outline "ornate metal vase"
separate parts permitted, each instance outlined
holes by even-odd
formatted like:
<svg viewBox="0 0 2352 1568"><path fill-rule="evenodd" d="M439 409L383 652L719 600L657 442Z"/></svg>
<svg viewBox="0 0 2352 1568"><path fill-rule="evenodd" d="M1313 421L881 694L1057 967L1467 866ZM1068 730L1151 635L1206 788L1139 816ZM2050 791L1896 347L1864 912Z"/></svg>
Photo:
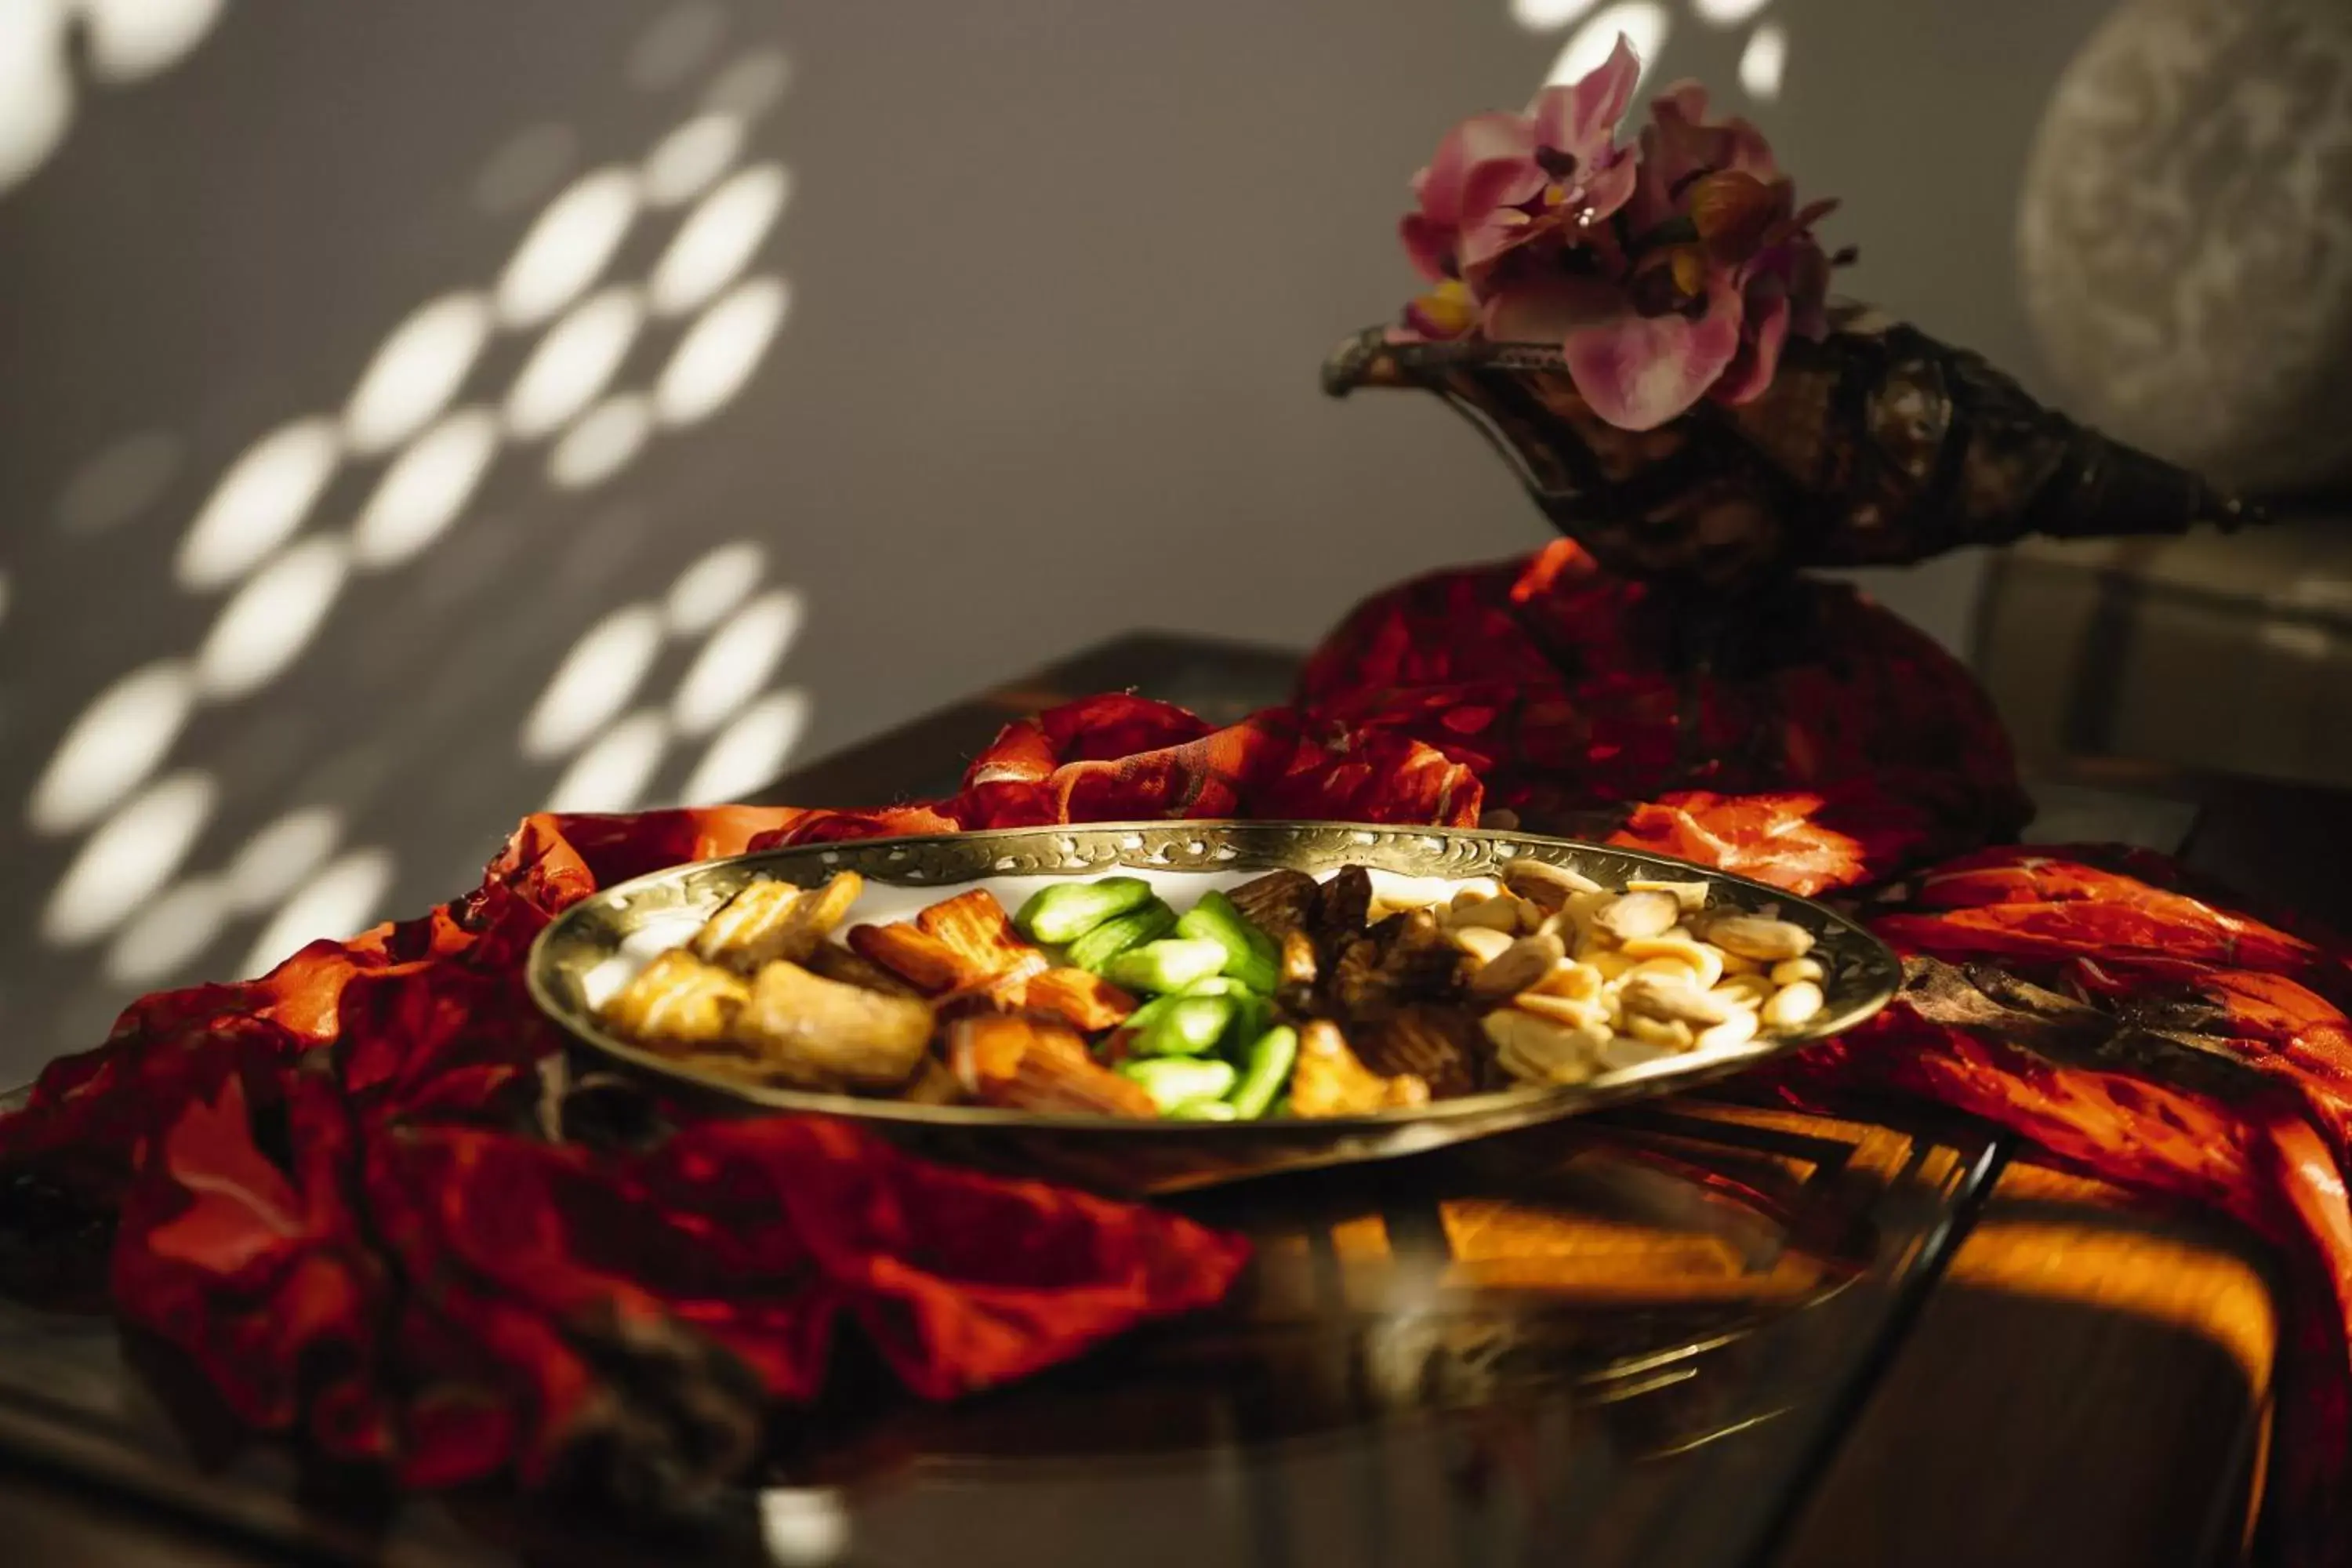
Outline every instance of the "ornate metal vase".
<svg viewBox="0 0 2352 1568"><path fill-rule="evenodd" d="M2002 545L2032 533L2073 536L2177 533L2203 523L2231 529L2259 515L2189 472L2109 439L2039 404L1980 358L1854 307L1840 307L1823 342L1791 341L1766 394L1741 407L1706 402L1655 431L1628 432L1598 419L1577 393L1558 348L1537 344L1402 341L1387 329L1372 328L1340 344L1324 364L1323 388L1336 397L1370 385L1432 391L1480 428L1511 464L1549 519L1617 574L1684 590L1689 602L1724 609L1803 568L1906 564L1967 546Z"/></svg>

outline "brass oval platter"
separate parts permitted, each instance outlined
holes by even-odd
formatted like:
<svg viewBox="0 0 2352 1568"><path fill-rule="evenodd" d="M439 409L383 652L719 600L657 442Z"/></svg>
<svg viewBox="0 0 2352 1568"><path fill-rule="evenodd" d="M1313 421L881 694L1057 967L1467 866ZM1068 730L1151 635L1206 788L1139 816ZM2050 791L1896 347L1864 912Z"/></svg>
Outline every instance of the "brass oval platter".
<svg viewBox="0 0 2352 1568"><path fill-rule="evenodd" d="M1170 1193L1292 1170L1402 1156L1628 1101L1682 1091L1855 1026L1885 1006L1901 984L1900 963L1885 945L1843 914L1763 884L1634 850L1528 835L1478 830L1299 822L1175 821L1045 826L804 846L677 867L599 891L561 913L538 938L528 966L528 987L540 1008L580 1043L630 1068L745 1109L842 1116L934 1158L1050 1177L1126 1194ZM619 1037L600 1023L596 1008L659 952L683 944L705 918L747 884L764 878L812 888L845 870L866 879L858 920L898 920L948 894L984 885L1010 910L1049 879L1133 874L1152 880L1172 902L1286 867L1320 878L1352 864L1417 879L1493 878L1521 856L1570 868L1612 889L1636 879L1706 881L1711 908L1776 914L1812 933L1825 1005L1801 1028L1764 1033L1731 1048L1666 1057L1575 1083L1513 1088L1361 1116L1218 1122L1055 1114L976 1106L925 1104L774 1087L709 1072Z"/></svg>

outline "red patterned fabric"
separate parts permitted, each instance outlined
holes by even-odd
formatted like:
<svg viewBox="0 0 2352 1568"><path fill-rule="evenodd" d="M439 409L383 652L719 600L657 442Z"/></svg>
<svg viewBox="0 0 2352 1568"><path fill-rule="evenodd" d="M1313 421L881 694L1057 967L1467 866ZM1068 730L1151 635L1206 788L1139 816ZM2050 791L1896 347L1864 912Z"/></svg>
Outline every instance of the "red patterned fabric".
<svg viewBox="0 0 2352 1568"><path fill-rule="evenodd" d="M1437 574L1376 596L1356 610L1309 659L1300 698L1319 721L1354 733L1409 735L1474 768L1486 784L1487 806L1511 809L1534 823L1588 828L1596 816L1620 822L1628 843L1742 871L1807 894L1882 877L1932 858L2011 837L2030 815L2003 730L1975 680L1932 640L1842 585L1809 583L1742 633L1705 674L1692 664L1690 627L1674 623L1648 590L1606 575L1574 542L1561 540L1528 560Z"/></svg>
<svg viewBox="0 0 2352 1568"><path fill-rule="evenodd" d="M1608 582L1565 543L1525 563L1440 574L1368 602L1310 661L1298 703L1219 731L1181 710L1131 697L1087 698L1009 727L949 800L871 811L739 808L528 819L471 896L344 944L316 943L263 981L161 994L134 1005L105 1047L51 1066L26 1111L0 1121L0 1173L116 1212L112 1298L123 1319L183 1349L243 1420L431 1486L507 1473L536 1485L581 1470L625 1496L664 1497L737 1472L769 1413L814 1394L845 1321L911 1389L940 1398L1024 1374L1140 1321L1217 1301L1244 1261L1241 1245L1160 1211L926 1165L849 1129L781 1117L711 1121L670 1106L667 1125L635 1136L575 1136L545 1073L557 1043L521 994L520 962L552 913L612 880L751 847L1060 821L1253 815L1467 825L1497 805L1811 892L1882 887L1869 916L1913 964L1904 998L1874 1022L1780 1066L1766 1086L1806 1106L1866 1089L1920 1096L1990 1117L2111 1182L2229 1214L2278 1245L2291 1271L2275 1525L2289 1561L2344 1562L2352 1227L2345 1184L2352 1116L2352 960L2341 941L2225 908L2160 856L2108 848L1984 848L2025 816L2000 731L1969 678L1922 637L1843 588L1817 586L1774 622L1771 657L1702 677L1678 663L1641 589Z"/></svg>

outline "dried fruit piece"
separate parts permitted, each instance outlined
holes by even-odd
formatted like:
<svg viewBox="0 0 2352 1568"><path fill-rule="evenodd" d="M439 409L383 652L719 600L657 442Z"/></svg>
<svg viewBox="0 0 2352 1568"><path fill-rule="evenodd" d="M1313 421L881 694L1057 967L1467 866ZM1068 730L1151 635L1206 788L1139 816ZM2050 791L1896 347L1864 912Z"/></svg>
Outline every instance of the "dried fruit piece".
<svg viewBox="0 0 2352 1568"><path fill-rule="evenodd" d="M1278 985L1284 989L1312 985L1318 980L1320 966L1315 944L1303 928L1293 928L1283 932L1279 938Z"/></svg>
<svg viewBox="0 0 2352 1568"><path fill-rule="evenodd" d="M1596 1054L1596 1064L1601 1070L1615 1072L1667 1058L1687 1054L1686 1047L1671 1044L1664 1044L1630 1036L1620 1035L1612 1037L1600 1047Z"/></svg>
<svg viewBox="0 0 2352 1568"><path fill-rule="evenodd" d="M1427 910L1415 910L1385 921L1371 933L1384 945L1381 966L1401 998L1433 998L1453 993L1462 968L1457 948Z"/></svg>
<svg viewBox="0 0 2352 1568"><path fill-rule="evenodd" d="M1476 925L1464 925L1453 929L1447 934L1454 945L1475 958L1481 964L1492 963L1513 946L1515 940L1510 934L1495 927Z"/></svg>
<svg viewBox="0 0 2352 1568"><path fill-rule="evenodd" d="M1481 1021L1481 1028L1495 1047L1496 1063L1513 1078L1528 1082L1570 1084L1581 1082L1592 1076L1599 1064L1599 1052L1609 1037L1605 1026L1598 1031L1567 1025L1512 1006L1489 1013Z"/></svg>
<svg viewBox="0 0 2352 1568"><path fill-rule="evenodd" d="M1309 924L1317 933L1328 937L1361 931L1368 924L1372 891L1370 875L1365 867L1349 864L1319 886Z"/></svg>
<svg viewBox="0 0 2352 1568"><path fill-rule="evenodd" d="M1753 1038L1759 1031L1758 1015L1739 1009L1721 1023L1699 1031L1695 1043L1696 1048L1703 1051L1727 1049L1745 1044Z"/></svg>
<svg viewBox="0 0 2352 1568"><path fill-rule="evenodd" d="M772 1076L806 1088L877 1090L905 1084L924 1058L934 1025L933 1008L922 1000L887 994L820 976L781 959L762 968L731 1032L732 1040L758 1057L761 1066Z"/></svg>
<svg viewBox="0 0 2352 1568"><path fill-rule="evenodd" d="M1685 913L1696 912L1706 906L1710 892L1709 885L1702 880L1666 880L1636 879L1627 881L1627 891L1654 891L1664 893L1675 900L1680 910Z"/></svg>
<svg viewBox="0 0 2352 1568"><path fill-rule="evenodd" d="M1516 940L1506 951L1474 974L1469 983L1470 994L1475 999L1490 1003L1503 1000L1544 982L1565 959L1565 946L1557 935L1540 932Z"/></svg>
<svg viewBox="0 0 2352 1568"><path fill-rule="evenodd" d="M1726 914L1707 923L1705 939L1729 952L1761 963L1772 964L1803 956L1813 945L1812 933L1791 922L1756 915Z"/></svg>
<svg viewBox="0 0 2352 1568"><path fill-rule="evenodd" d="M904 977L843 945L830 941L819 943L803 962L803 967L826 978L891 994L915 996L922 994Z"/></svg>
<svg viewBox="0 0 2352 1568"><path fill-rule="evenodd" d="M1675 977L1652 972L1629 974L1618 994L1625 1012L1663 1020L1676 1020L1695 1026L1711 1026L1724 1022L1735 1009L1725 1001L1694 984L1686 975Z"/></svg>
<svg viewBox="0 0 2352 1568"><path fill-rule="evenodd" d="M1593 911L1593 924L1621 942L1662 935L1680 922L1681 906L1672 895L1656 891L1640 891L1622 894L1603 903Z"/></svg>
<svg viewBox="0 0 2352 1568"><path fill-rule="evenodd" d="M1601 971L1591 964L1570 960L1558 963L1530 993L1589 1001L1599 996L1604 983Z"/></svg>
<svg viewBox="0 0 2352 1568"><path fill-rule="evenodd" d="M1297 869L1285 868L1265 875L1230 889L1227 896L1244 917L1256 927L1279 940L1286 933L1305 929L1321 891L1314 878Z"/></svg>
<svg viewBox="0 0 2352 1568"><path fill-rule="evenodd" d="M1604 983L1620 979L1636 967L1636 962L1619 952L1611 950L1592 952L1580 956L1577 962L1597 973Z"/></svg>
<svg viewBox="0 0 2352 1568"><path fill-rule="evenodd" d="M1409 877L1390 873L1376 879L1368 917L1376 921L1395 915L1446 905L1466 884L1442 877ZM1482 879L1468 885L1486 888L1490 897L1496 884Z"/></svg>
<svg viewBox="0 0 2352 1568"><path fill-rule="evenodd" d="M804 961L848 912L862 890L864 879L854 872L841 872L818 889L804 889L786 882L765 879L748 883L705 921L689 942L696 956L747 975L756 974L766 963L776 960Z"/></svg>
<svg viewBox="0 0 2352 1568"><path fill-rule="evenodd" d="M1723 973L1723 957L1717 950L1687 936L1670 933L1660 937L1632 939L1622 943L1621 951L1646 970L1662 961L1682 969L1702 991L1712 986Z"/></svg>
<svg viewBox="0 0 2352 1568"><path fill-rule="evenodd" d="M1603 1037L1611 1032L1609 1006L1599 998L1580 998L1550 994L1539 992L1524 992L1512 999L1513 1005L1552 1022L1578 1030L1595 1031Z"/></svg>
<svg viewBox="0 0 2352 1568"><path fill-rule="evenodd" d="M1503 882L1513 893L1533 903L1548 914L1561 910L1574 894L1603 892L1601 885L1572 869L1547 862L1519 857L1507 863L1503 873Z"/></svg>
<svg viewBox="0 0 2352 1568"><path fill-rule="evenodd" d="M1511 936L1520 932L1525 925L1520 902L1511 896L1506 895L1489 899L1467 899L1452 905L1438 920L1442 929L1450 931L1469 927L1485 927Z"/></svg>
<svg viewBox="0 0 2352 1568"><path fill-rule="evenodd" d="M923 910L909 921L854 927L846 935L850 947L859 955L903 977L921 992L938 997L981 994L1022 975L1041 973L1050 965L1045 952L1019 937L996 898L984 889L976 889Z"/></svg>
<svg viewBox="0 0 2352 1568"><path fill-rule="evenodd" d="M1433 1098L1447 1098L1474 1093L1478 1086L1480 1056L1475 1027L1459 1007L1414 1005L1358 1033L1359 1058L1372 1072L1391 1076L1412 1074L1425 1082Z"/></svg>
<svg viewBox="0 0 2352 1568"><path fill-rule="evenodd" d="M599 1013L604 1021L634 1040L656 1047L689 1047L724 1043L751 992L743 981L728 971L704 962L684 948L657 954L631 982L605 1002Z"/></svg>
<svg viewBox="0 0 2352 1568"><path fill-rule="evenodd" d="M1645 1043L1678 1052L1687 1051L1694 1046L1697 1032L1689 1023L1679 1020L1664 1020L1639 1014L1629 1013L1622 1016L1621 1033Z"/></svg>
<svg viewBox="0 0 2352 1568"><path fill-rule="evenodd" d="M947 1062L967 1093L982 1102L995 1107L1054 1112L1154 1118L1159 1110L1143 1087L1092 1061L1081 1036L1065 1024L1024 1016L978 1015L957 1019L948 1027Z"/></svg>
<svg viewBox="0 0 2352 1568"><path fill-rule="evenodd" d="M998 977L1017 967L1042 966L1044 954L1018 934L999 900L986 889L976 889L926 908L913 918L916 928L933 937L960 956L971 978L964 983L968 985L991 975Z"/></svg>
<svg viewBox="0 0 2352 1568"><path fill-rule="evenodd" d="M1787 1029L1801 1026L1820 1012L1824 1003L1823 994L1819 985L1809 980L1800 980L1780 989L1759 1010L1759 1021L1765 1027Z"/></svg>
<svg viewBox="0 0 2352 1568"><path fill-rule="evenodd" d="M1339 953L1324 988L1329 1007L1342 1017L1356 1021L1384 1014L1396 1004L1393 993L1381 969L1381 945L1369 937L1360 937L1347 943Z"/></svg>
<svg viewBox="0 0 2352 1568"><path fill-rule="evenodd" d="M1732 1005L1753 1010L1759 1008L1775 994L1775 989L1769 981L1759 973L1730 975L1712 988L1712 994Z"/></svg>
<svg viewBox="0 0 2352 1568"><path fill-rule="evenodd" d="M1384 1078L1370 1070L1356 1058L1338 1026L1327 1020L1314 1020L1301 1029L1297 1060L1292 1073L1290 1097L1293 1114L1302 1118L1323 1118L1362 1114L1426 1103L1430 1094L1427 1083L1411 1073Z"/></svg>
<svg viewBox="0 0 2352 1568"><path fill-rule="evenodd" d="M923 994L936 995L962 987L966 983L962 955L907 921L877 925L859 925L847 931L845 940L855 954L899 977Z"/></svg>
<svg viewBox="0 0 2352 1568"><path fill-rule="evenodd" d="M1077 968L1063 966L1021 975L991 990L991 1001L1003 1010L1038 1014L1058 1018L1088 1034L1117 1026L1136 1011L1136 998L1104 978Z"/></svg>

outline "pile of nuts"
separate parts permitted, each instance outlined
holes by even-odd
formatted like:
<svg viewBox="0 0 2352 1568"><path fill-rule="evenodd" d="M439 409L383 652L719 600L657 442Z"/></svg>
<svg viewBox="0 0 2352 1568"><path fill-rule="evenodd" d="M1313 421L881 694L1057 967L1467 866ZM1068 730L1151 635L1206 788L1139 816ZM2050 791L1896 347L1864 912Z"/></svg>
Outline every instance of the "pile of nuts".
<svg viewBox="0 0 2352 1568"><path fill-rule="evenodd" d="M1500 1066L1517 1080L1568 1084L1665 1056L1737 1047L1761 1032L1801 1028L1823 1007L1822 968L1811 956L1812 934L1797 924L1766 915L1708 910L1706 882L1635 881L1614 892L1568 868L1520 858L1507 866L1500 888L1490 882L1459 890L1435 915L1448 940L1474 961L1466 988Z"/></svg>

